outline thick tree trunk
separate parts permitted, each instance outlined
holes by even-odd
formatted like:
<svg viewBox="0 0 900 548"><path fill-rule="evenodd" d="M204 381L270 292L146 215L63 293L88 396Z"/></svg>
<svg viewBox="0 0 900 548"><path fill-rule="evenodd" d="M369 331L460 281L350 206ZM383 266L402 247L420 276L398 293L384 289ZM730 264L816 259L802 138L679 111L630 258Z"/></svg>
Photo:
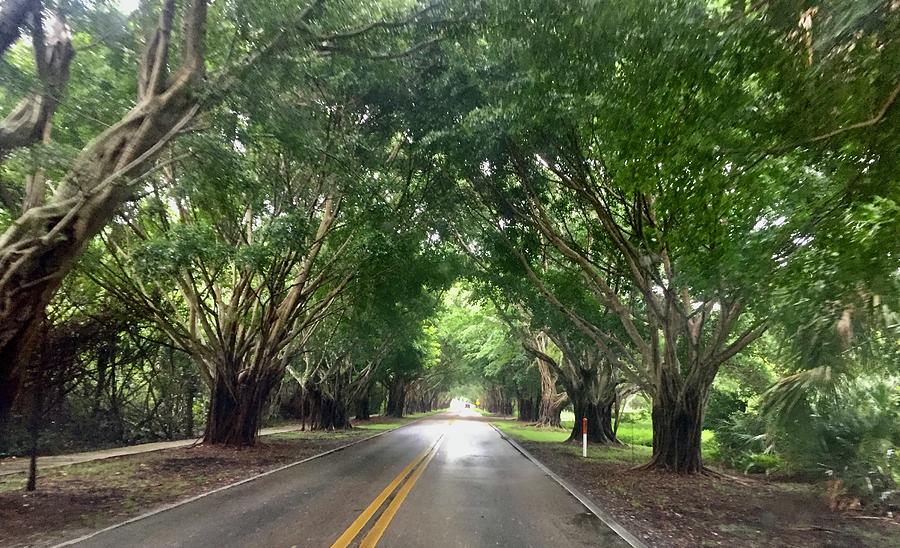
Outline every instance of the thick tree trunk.
<svg viewBox="0 0 900 548"><path fill-rule="evenodd" d="M286 402L282 403L281 410L283 415L301 419L306 430L331 430L352 428L346 403L332 398L323 393L319 386L309 383L302 387Z"/></svg>
<svg viewBox="0 0 900 548"><path fill-rule="evenodd" d="M701 450L701 439L704 409L707 389L685 389L681 397L663 390L654 398L652 407L653 449L651 460L643 467L659 469L685 474L699 473L703 471L703 464Z"/></svg>
<svg viewBox="0 0 900 548"><path fill-rule="evenodd" d="M366 394L358 399L356 403L356 409L355 418L358 420L370 420L370 398L367 392Z"/></svg>
<svg viewBox="0 0 900 548"><path fill-rule="evenodd" d="M347 429L352 428L347 411L347 404L327 397L322 399L318 422L318 429L328 430Z"/></svg>
<svg viewBox="0 0 900 548"><path fill-rule="evenodd" d="M40 320L36 318L23 327L18 338L5 345L0 345L0 431L5 431L5 425L22 384L26 365L31 357L35 341L39 335L40 329Z"/></svg>
<svg viewBox="0 0 900 548"><path fill-rule="evenodd" d="M266 379L258 379L252 382L236 383L237 385L230 385L222 379L218 379L212 390L204 436L204 443L240 446L251 446L255 444L262 417L272 386Z"/></svg>
<svg viewBox="0 0 900 548"><path fill-rule="evenodd" d="M556 388L557 376L543 360L538 359L537 362L539 371L541 378L541 395L540 406L537 419L537 425L544 427L561 427L561 412L568 400L566 394L559 394Z"/></svg>
<svg viewBox="0 0 900 548"><path fill-rule="evenodd" d="M540 406L540 400L533 397L517 397L517 405L518 409L517 420L525 422L535 422L538 418Z"/></svg>
<svg viewBox="0 0 900 548"><path fill-rule="evenodd" d="M543 427L561 427L561 412L568 398L560 398L557 394L557 397L553 399L542 396L537 421L537 425Z"/></svg>
<svg viewBox="0 0 900 548"><path fill-rule="evenodd" d="M386 415L398 418L403 418L406 402L406 392L407 388L405 380L399 379L394 379L390 384L386 411Z"/></svg>
<svg viewBox="0 0 900 548"><path fill-rule="evenodd" d="M602 400L596 403L585 397L576 397L574 402L575 422L569 437L566 441L573 441L582 442L582 419L586 417L588 421L588 442L599 444L619 444L612 426L612 421L614 398Z"/></svg>

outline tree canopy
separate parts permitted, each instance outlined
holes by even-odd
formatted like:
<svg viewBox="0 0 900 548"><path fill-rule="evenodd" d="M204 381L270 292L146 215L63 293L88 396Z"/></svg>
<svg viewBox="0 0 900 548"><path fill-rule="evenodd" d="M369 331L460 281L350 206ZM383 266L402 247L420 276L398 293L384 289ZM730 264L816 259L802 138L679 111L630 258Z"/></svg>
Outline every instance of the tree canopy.
<svg viewBox="0 0 900 548"><path fill-rule="evenodd" d="M591 442L618 445L617 424L628 403L648 399L654 450L646 467L681 473L704 473L703 428L784 444L783 456L809 467L785 438L805 425L820 433L848 421L890 445L900 442L900 430L886 426L896 414L900 293L900 125L897 121L900 13L896 2L881 0L650 0L635 2L416 0L146 1L127 14L116 1L7 0L0 12L0 427L15 430L29 396L57 391L84 421L106 409L124 439L154 430L161 409L191 433L197 419L211 444L253 445L261 424L280 413L314 428L346 428L352 417L429 410L464 392L495 412L558 428L563 409L589 420ZM840 404L869 390L872 400L843 417ZM834 453L859 459L862 441ZM120 391L125 400L150 402L121 413ZM864 407L882 418L863 425ZM733 462L747 452L734 441ZM127 364L126 380L109 375Z"/></svg>

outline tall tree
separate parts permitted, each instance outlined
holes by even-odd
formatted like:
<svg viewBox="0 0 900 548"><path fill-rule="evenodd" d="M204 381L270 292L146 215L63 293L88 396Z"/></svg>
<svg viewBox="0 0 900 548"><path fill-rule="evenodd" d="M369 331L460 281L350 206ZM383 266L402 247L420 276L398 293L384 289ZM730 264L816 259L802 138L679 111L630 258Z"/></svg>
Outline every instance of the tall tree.
<svg viewBox="0 0 900 548"><path fill-rule="evenodd" d="M839 1L814 17L826 22L821 42L807 40L804 22L811 16L787 1L748 7L736 3L732 10L689 0L678 2L642 2L625 6L569 4L563 7L540 1L490 6L497 33L464 51L446 50L470 61L469 67L447 72L436 93L457 98L454 117L464 120L458 133L435 129L422 146L442 149L441 167L468 181L491 210L488 221L517 248L524 229L548 243L561 259L580 272L582 282L616 330L588 318L549 287L544 292L602 352L653 396L654 450L649 466L685 473L702 471L700 437L707 394L719 368L764 332L776 304L758 294L760 287L789 287L812 280L793 268L834 213L834 200L843 197L846 205L884 206L883 191L847 195L847 181L868 177L867 161L877 173L894 162L884 152L896 142L894 130L884 123L896 99L896 76L887 69L896 59L896 42L889 35L897 20L890 7L873 1L860 10ZM826 82L831 93L823 102L835 108L849 108L865 121L827 130L808 106ZM878 84L857 98L848 93L869 80ZM847 16L856 33L846 33L833 22ZM884 250L889 240L879 239L869 259L880 265L877 249ZM799 116L809 123L800 131L789 129ZM863 229L845 240L866 238ZM547 285L540 275L530 274L535 283ZM811 55L809 43L824 46ZM855 66L849 76L839 67Z"/></svg>

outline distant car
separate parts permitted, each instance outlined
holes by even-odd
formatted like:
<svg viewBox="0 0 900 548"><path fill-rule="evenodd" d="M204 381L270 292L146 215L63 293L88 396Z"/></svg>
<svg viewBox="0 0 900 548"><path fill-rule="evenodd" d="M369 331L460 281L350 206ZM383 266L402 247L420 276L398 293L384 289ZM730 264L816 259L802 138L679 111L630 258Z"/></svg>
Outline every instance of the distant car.
<svg viewBox="0 0 900 548"><path fill-rule="evenodd" d="M471 408L471 404L469 403L465 403L465 408Z"/></svg>

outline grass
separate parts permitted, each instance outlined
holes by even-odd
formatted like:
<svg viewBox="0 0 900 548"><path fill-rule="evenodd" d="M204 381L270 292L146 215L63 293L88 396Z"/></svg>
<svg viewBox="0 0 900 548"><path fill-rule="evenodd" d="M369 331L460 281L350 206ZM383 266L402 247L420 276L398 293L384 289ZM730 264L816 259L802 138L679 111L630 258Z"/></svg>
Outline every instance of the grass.
<svg viewBox="0 0 900 548"><path fill-rule="evenodd" d="M650 458L653 438L651 421L646 420L620 422L617 434L618 439L628 446L623 448L611 447L589 447L588 459L629 461L634 458L644 460ZM574 424L574 415L570 412L563 413L562 428L541 428L514 421L498 421L494 423L498 428L515 439L534 442L559 443L564 442L568 437ZM701 439L701 446L705 462L718 463L718 449L712 431L704 430ZM580 446L573 445L566 450L571 449L573 454L581 454Z"/></svg>
<svg viewBox="0 0 900 548"><path fill-rule="evenodd" d="M363 430L374 431L381 431L392 430L397 428L407 423L398 421L396 422L382 422L365 424L361 424L354 426L354 428Z"/></svg>
<svg viewBox="0 0 900 548"><path fill-rule="evenodd" d="M285 432L261 436L267 440L279 441L288 440L329 440L350 437L354 435L352 430L337 430L335 431L295 431Z"/></svg>
<svg viewBox="0 0 900 548"><path fill-rule="evenodd" d="M443 409L438 409L426 412L415 413L407 415L406 418L415 419L431 416L447 412L449 410L445 408Z"/></svg>
<svg viewBox="0 0 900 548"><path fill-rule="evenodd" d="M553 428L541 428L530 426L524 423L503 420L494 422L494 425L506 434L518 440L538 442L559 443L565 441L569 434L568 430Z"/></svg>
<svg viewBox="0 0 900 548"><path fill-rule="evenodd" d="M110 458L43 470L39 469L39 483L46 478L66 478L70 476L74 479L81 478L85 480L109 478L119 476L131 476L139 470L140 463L131 459L121 458ZM6 475L0 478L0 493L11 491L23 491L27 480L27 473Z"/></svg>

